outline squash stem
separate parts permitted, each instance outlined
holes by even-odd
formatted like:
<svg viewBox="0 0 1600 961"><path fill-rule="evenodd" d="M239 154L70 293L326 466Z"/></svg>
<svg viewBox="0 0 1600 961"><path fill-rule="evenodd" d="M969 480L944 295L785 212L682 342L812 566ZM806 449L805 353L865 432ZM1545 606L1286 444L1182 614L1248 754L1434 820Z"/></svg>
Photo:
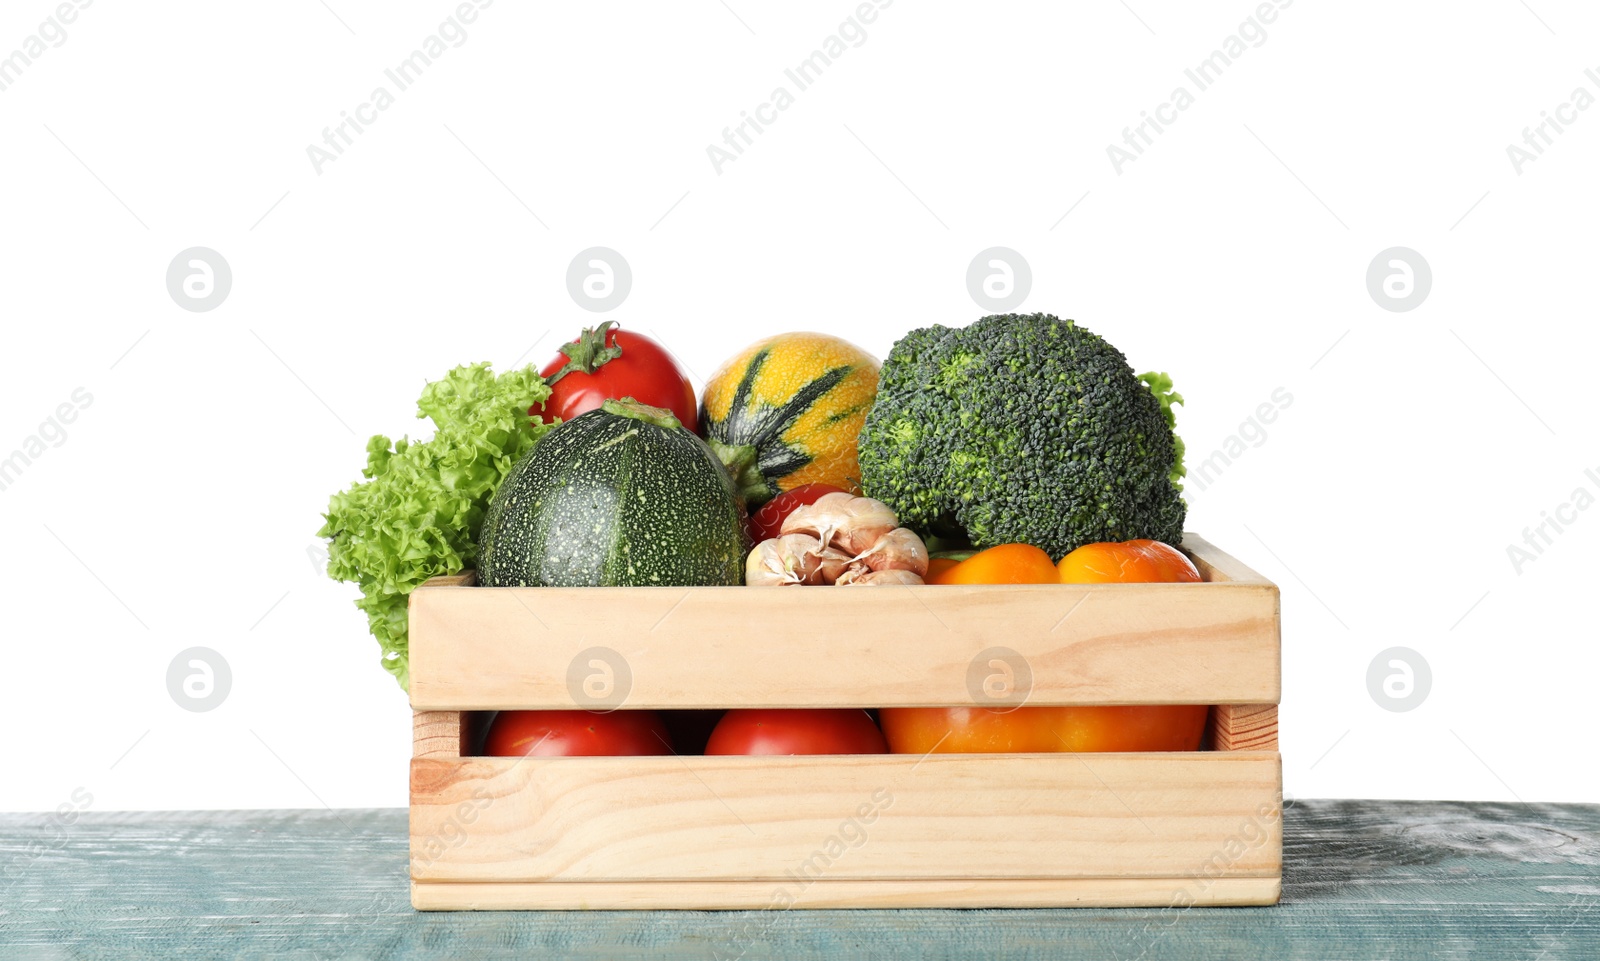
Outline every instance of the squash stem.
<svg viewBox="0 0 1600 961"><path fill-rule="evenodd" d="M646 404L631 397L620 399L606 399L600 407L608 413L647 422L669 430L679 428L683 425L672 412L666 409Z"/></svg>
<svg viewBox="0 0 1600 961"><path fill-rule="evenodd" d="M713 439L707 443L727 470L736 488L749 506L759 505L770 499L774 493L768 481L761 473L758 463L758 451L753 445L732 445Z"/></svg>

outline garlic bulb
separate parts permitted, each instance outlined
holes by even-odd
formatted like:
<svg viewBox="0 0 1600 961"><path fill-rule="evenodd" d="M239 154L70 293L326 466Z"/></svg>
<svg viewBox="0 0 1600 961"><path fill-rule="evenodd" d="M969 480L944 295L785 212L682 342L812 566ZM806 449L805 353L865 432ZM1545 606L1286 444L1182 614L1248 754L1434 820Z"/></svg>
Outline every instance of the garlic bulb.
<svg viewBox="0 0 1600 961"><path fill-rule="evenodd" d="M763 542L755 547L747 557L745 579L746 586L791 586L833 583L851 562L849 555L824 546L820 540L808 534L787 534Z"/></svg>
<svg viewBox="0 0 1600 961"><path fill-rule="evenodd" d="M875 499L839 492L825 495L812 504L797 508L786 517L781 528L783 534L800 532L812 534L825 544L854 556L867 549L880 537L899 526L895 514L887 505Z"/></svg>

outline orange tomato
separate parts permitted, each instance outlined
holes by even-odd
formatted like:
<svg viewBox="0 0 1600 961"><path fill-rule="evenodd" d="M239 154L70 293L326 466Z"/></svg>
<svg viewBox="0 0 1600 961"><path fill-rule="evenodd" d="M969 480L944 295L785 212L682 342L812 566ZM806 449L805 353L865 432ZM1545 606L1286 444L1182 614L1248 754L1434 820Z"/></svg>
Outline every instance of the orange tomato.
<svg viewBox="0 0 1600 961"><path fill-rule="evenodd" d="M936 584L1016 584L1059 583L1058 571L1049 555L1039 548L1028 544L1014 543L1000 545L978 552L971 557L935 575L931 569L926 582Z"/></svg>
<svg viewBox="0 0 1600 961"><path fill-rule="evenodd" d="M880 711L880 724L892 753L1020 753L1193 751L1199 748L1209 710L1205 705L1158 706L1023 707L1008 711L985 708L885 708Z"/></svg>
<svg viewBox="0 0 1600 961"><path fill-rule="evenodd" d="M1058 565L1059 581L1065 583L1197 582L1202 579L1193 563L1179 550L1162 542L1146 539L1122 542L1096 543L1082 546L1063 557Z"/></svg>
<svg viewBox="0 0 1600 961"><path fill-rule="evenodd" d="M1191 751L1199 749L1209 709L1206 705L1023 707L1008 711L985 708L884 708L880 713L881 727L893 753L1009 753ZM1043 551L1029 545L1013 544L992 548L937 574L930 572L929 583L1108 583L1200 581L1200 575L1188 558L1173 547L1150 539L1084 545L1054 565Z"/></svg>

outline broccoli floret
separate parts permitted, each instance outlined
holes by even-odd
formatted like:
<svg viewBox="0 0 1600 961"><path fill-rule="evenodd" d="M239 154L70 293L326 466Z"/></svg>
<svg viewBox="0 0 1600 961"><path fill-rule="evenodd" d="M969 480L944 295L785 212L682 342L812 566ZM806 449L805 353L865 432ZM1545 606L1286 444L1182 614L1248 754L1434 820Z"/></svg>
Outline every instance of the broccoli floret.
<svg viewBox="0 0 1600 961"><path fill-rule="evenodd" d="M928 327L912 331L893 347L881 370L877 396L858 441L864 493L888 503L905 526L945 538L960 530L978 548L1013 542L1032 543L1057 558L1086 543L1144 538L1179 543L1187 508L1180 495L1181 447L1172 430L1171 403L1181 403L1164 374L1136 377L1122 353L1100 337L1068 321L1047 314L986 316L965 328Z"/></svg>

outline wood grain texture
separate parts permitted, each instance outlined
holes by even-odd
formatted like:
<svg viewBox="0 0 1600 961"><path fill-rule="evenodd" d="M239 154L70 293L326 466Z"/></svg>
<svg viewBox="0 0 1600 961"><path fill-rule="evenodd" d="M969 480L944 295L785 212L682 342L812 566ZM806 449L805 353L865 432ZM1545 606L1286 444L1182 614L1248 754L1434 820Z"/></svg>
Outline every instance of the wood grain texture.
<svg viewBox="0 0 1600 961"><path fill-rule="evenodd" d="M1272 585L1271 581L1231 555L1221 550L1204 538L1192 532L1186 532L1181 547L1195 563L1203 579L1207 582L1262 585Z"/></svg>
<svg viewBox="0 0 1600 961"><path fill-rule="evenodd" d="M1276 753L1194 753L1182 754L1112 754L775 757L481 758L412 761L412 877L429 881L579 881L752 880L813 877L831 880L880 879L1278 877L1281 863L1281 764Z"/></svg>
<svg viewBox="0 0 1600 961"><path fill-rule="evenodd" d="M1203 742L1204 749L1216 751L1278 751L1278 705L1214 705L1211 709Z"/></svg>
<svg viewBox="0 0 1600 961"><path fill-rule="evenodd" d="M1218 909L922 910L687 912L415 912L409 903L407 811L322 810L83 814L67 826L46 815L0 814L0 957L118 961L380 958L390 961L483 961L550 957L834 961L838 959L983 958L1042 961L1071 957L1189 961L1371 959L1421 961L1592 961L1600 940L1600 805L1300 800L1284 810L1285 859L1282 902L1275 907Z"/></svg>
<svg viewBox="0 0 1600 961"><path fill-rule="evenodd" d="M414 757L428 757L444 759L458 758L467 753L462 711L413 711Z"/></svg>
<svg viewBox="0 0 1600 961"><path fill-rule="evenodd" d="M678 910L691 905L700 910L775 910L849 908L990 908L1131 907L1179 905L1218 907L1274 904L1280 897L1280 879L1273 878L1159 879L1096 878L1082 879L997 879L962 881L851 881L847 880L779 881L692 881L637 883L579 882L485 883L413 882L412 904L420 910Z"/></svg>
<svg viewBox="0 0 1600 961"><path fill-rule="evenodd" d="M1199 584L925 586L873 591L764 588L469 588L430 580L410 597L411 704L417 710L552 709L596 706L576 701L568 674L583 649L605 646L622 657L629 680L624 705L633 708L678 708L966 705L974 701L969 676L979 652L1001 646L1022 655L1031 675L1029 704L1277 703L1280 695L1278 588L1196 537L1184 544L1221 581Z"/></svg>

